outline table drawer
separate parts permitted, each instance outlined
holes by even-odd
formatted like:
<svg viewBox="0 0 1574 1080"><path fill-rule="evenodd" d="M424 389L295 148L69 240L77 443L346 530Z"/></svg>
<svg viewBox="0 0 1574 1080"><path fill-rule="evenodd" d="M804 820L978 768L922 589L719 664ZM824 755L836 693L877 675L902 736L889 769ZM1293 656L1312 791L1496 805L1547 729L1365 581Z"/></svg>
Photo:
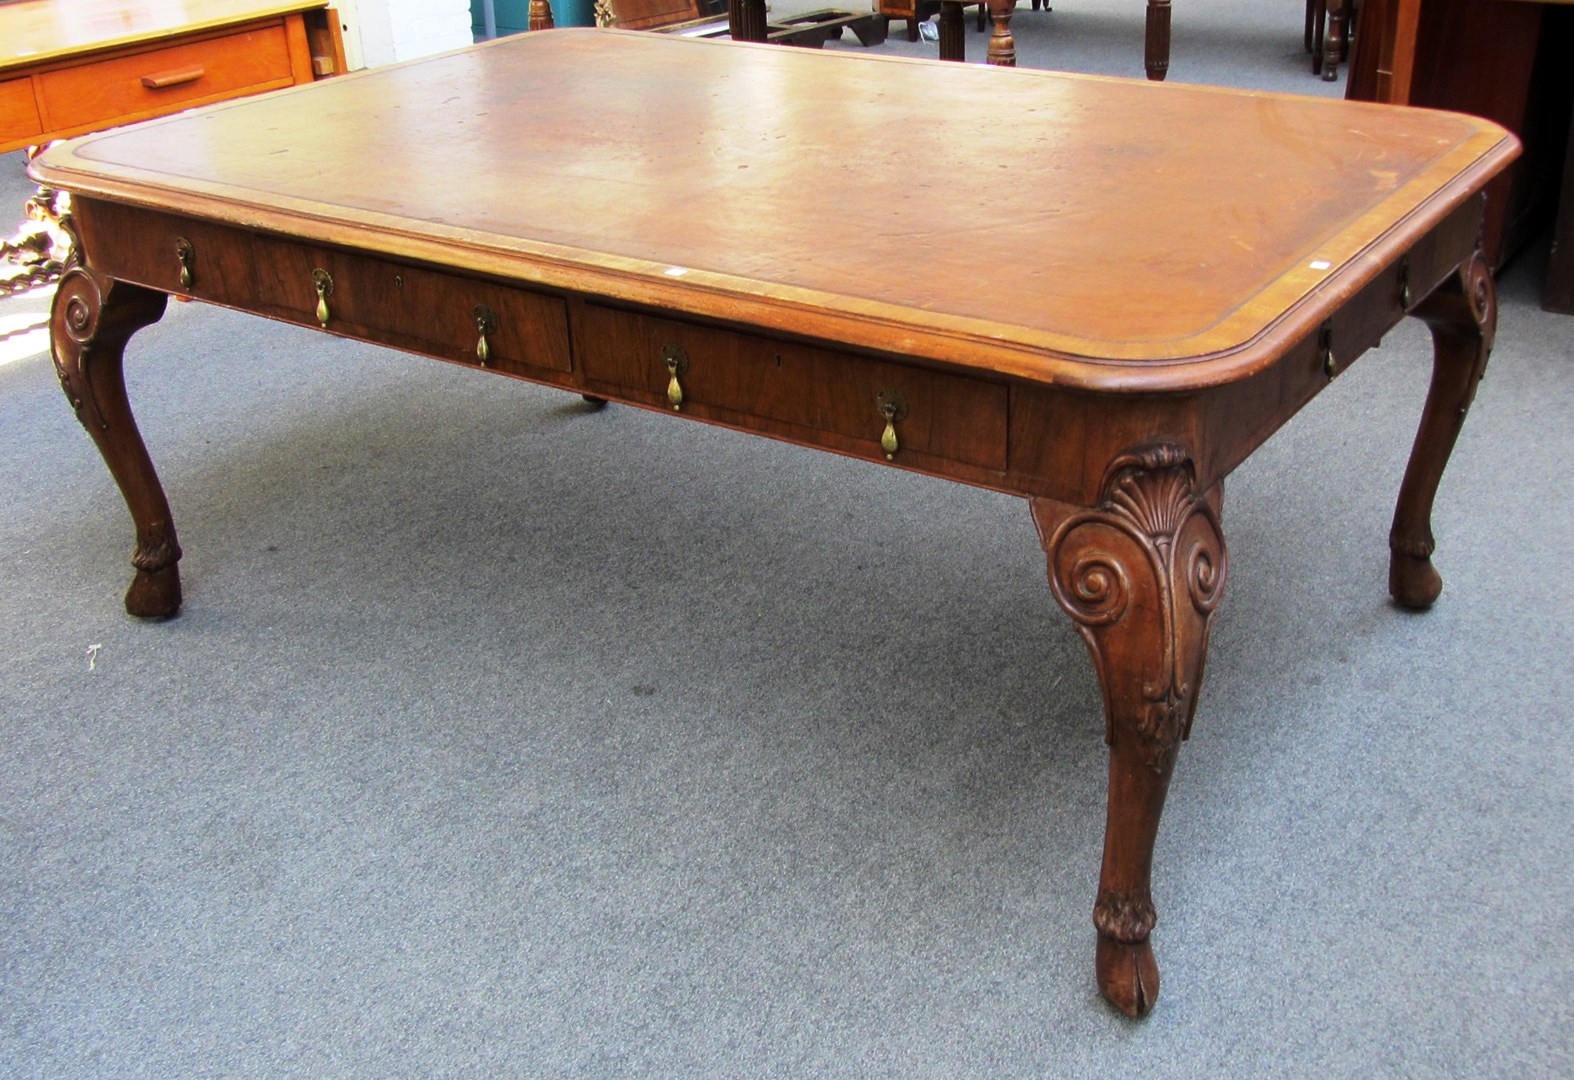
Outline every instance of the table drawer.
<svg viewBox="0 0 1574 1080"><path fill-rule="evenodd" d="M251 28L245 31L44 72L36 76L40 104L49 129L67 129L86 126L107 127L130 118L156 115L205 102L294 83L284 25L280 23Z"/></svg>
<svg viewBox="0 0 1574 1080"><path fill-rule="evenodd" d="M331 284L325 297L330 331L462 363L481 364L478 308L488 322L486 367L513 374L544 376L544 371L572 371L566 304L561 298L499 282L337 250L282 237L150 211L135 210L99 200L79 200L74 213L89 262L104 273L170 293L218 303L308 326L318 326L315 273L322 270Z"/></svg>
<svg viewBox="0 0 1574 1080"><path fill-rule="evenodd" d="M0 81L0 147L13 143L21 143L40 135L43 129L36 107L31 78L21 78Z"/></svg>
<svg viewBox="0 0 1574 1080"><path fill-rule="evenodd" d="M679 410L704 419L773 431L787 438L863 456L888 457L882 441L890 421L897 446L890 459L933 468L939 460L1003 472L1006 461L1007 388L1001 384L586 303L575 309L576 346L581 372L590 391L671 408L672 372L668 363L675 358Z"/></svg>
<svg viewBox="0 0 1574 1080"><path fill-rule="evenodd" d="M328 314L327 329L448 359L526 375L531 369L572 370L566 307L562 299L505 284L390 261L259 236L254 238L255 298L252 302L295 322L317 323L319 270L329 283L323 300ZM480 345L485 334L485 356Z"/></svg>

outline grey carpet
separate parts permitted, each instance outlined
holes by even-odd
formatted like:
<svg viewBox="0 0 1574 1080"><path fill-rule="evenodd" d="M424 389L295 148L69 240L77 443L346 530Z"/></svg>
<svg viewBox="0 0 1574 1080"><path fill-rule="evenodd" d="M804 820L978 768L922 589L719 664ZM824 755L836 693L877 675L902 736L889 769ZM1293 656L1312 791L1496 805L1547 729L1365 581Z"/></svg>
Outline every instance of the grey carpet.
<svg viewBox="0 0 1574 1080"><path fill-rule="evenodd" d="M1432 613L1408 616L1385 602L1386 527L1430 368L1425 330L1405 325L1352 369L1230 479L1225 512L1233 565L1193 739L1182 752L1156 856L1163 997L1145 1023L1116 1017L1093 989L1091 908L1102 833L1101 704L1084 648L1052 601L1026 506L1017 500L621 407L589 414L574 397L196 305L178 304L129 349L131 391L182 530L187 607L176 621L144 625L121 611L132 531L121 501L35 343L0 367L0 636L0 1074L11 1077L148 1076L1566 1076L1574 1073L1568 676L1574 373L1569 320L1538 311L1534 254L1507 274L1498 350L1444 483L1435 520L1446 592ZM1201 5L1177 7L1176 78L1192 32L1206 23L1210 70L1265 63L1292 89L1335 93L1301 69L1299 5L1280 3L1238 27ZM0 303L0 351L28 338L5 329L37 316L37 296ZM0 159L5 206L26 194L18 154ZM1071 19L1070 6L1016 17L1025 61L1032 24ZM1118 33L1140 63L1141 14L1130 4Z"/></svg>

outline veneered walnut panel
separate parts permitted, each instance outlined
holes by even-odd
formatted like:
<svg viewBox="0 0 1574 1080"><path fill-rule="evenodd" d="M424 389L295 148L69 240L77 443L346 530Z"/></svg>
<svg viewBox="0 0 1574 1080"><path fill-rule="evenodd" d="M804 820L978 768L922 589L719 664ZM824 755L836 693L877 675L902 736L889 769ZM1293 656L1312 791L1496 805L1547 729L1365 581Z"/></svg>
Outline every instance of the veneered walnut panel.
<svg viewBox="0 0 1574 1080"><path fill-rule="evenodd" d="M496 328L489 336L489 366L503 372L541 377L548 371L569 372L572 368L565 300L504 283L367 257L292 240L88 198L74 206L77 229L94 270L116 278L305 325L316 325L313 269L326 269L335 282L329 299L331 330L458 362L478 364L475 307L486 306L496 317ZM182 239L191 245L191 287L181 286L177 243Z"/></svg>
<svg viewBox="0 0 1574 1080"><path fill-rule="evenodd" d="M1078 390L1023 384L1012 386L1010 409L1010 489L1082 505L1096 502L1110 461L1127 449L1151 443L1165 443L1187 447L1205 445L1197 394L1148 395L1136 398L1113 398Z"/></svg>
<svg viewBox="0 0 1574 1080"><path fill-rule="evenodd" d="M256 267L256 299L246 305L290 321L314 324L317 299L313 271L322 268L332 277L329 329L466 363L478 363L475 307L484 304L498 316L496 331L489 337L492 367L521 374L535 368L568 372L571 368L566 308L562 299L491 282L266 236L253 238L253 257Z"/></svg>
<svg viewBox="0 0 1574 1080"><path fill-rule="evenodd" d="M662 407L670 377L662 349L678 345L688 359L680 377L687 414L727 422L744 417L777 420L801 441L822 445L825 436L866 456L878 457L885 420L880 410L881 393L897 394L906 412L895 424L901 447L895 458L904 464L916 456L1001 471L1005 468L1007 387L1001 383L965 377L707 326L587 304L575 306L574 320L580 367L590 390Z"/></svg>
<svg viewBox="0 0 1574 1080"><path fill-rule="evenodd" d="M283 22L242 32L140 52L111 60L41 72L36 78L44 122L51 128L71 128L89 124L107 126L118 119L162 113L171 109L294 84L292 62Z"/></svg>
<svg viewBox="0 0 1574 1080"><path fill-rule="evenodd" d="M23 142L36 137L42 132L42 126L36 106L31 78L21 78L0 81L0 146L15 142Z"/></svg>
<svg viewBox="0 0 1574 1080"><path fill-rule="evenodd" d="M93 199L78 199L73 202L72 221L81 243L81 250L91 268L101 274L168 293L183 294L232 306L244 306L257 292L252 236L241 231L204 221L156 212L150 212ZM181 267L176 244L182 238L191 244L193 281L191 289L183 288L178 277Z"/></svg>

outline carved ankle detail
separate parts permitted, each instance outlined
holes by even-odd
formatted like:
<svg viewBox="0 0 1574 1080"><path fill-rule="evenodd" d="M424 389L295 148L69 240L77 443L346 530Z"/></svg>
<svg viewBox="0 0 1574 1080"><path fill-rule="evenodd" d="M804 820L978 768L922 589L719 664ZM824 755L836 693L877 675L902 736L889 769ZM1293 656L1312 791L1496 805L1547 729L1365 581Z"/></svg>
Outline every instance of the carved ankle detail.
<svg viewBox="0 0 1574 1080"><path fill-rule="evenodd" d="M1435 549L1435 540L1429 532L1419 536L1403 535L1397 529L1390 533L1389 541L1390 549L1393 554L1425 559L1430 558Z"/></svg>
<svg viewBox="0 0 1574 1080"><path fill-rule="evenodd" d="M1106 937L1128 944L1137 944L1147 940L1156 923L1156 911L1147 890L1139 892L1101 892L1096 902L1092 919L1099 932Z"/></svg>

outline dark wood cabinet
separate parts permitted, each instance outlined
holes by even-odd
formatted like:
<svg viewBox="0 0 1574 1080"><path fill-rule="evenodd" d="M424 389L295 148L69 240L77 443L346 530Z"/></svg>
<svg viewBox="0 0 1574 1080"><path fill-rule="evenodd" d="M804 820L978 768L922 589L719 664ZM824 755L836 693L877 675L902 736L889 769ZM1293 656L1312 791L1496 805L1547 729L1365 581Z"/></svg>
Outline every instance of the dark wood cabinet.
<svg viewBox="0 0 1574 1080"><path fill-rule="evenodd" d="M1360 9L1347 90L1348 98L1453 110L1492 119L1517 133L1524 145L1524 156L1489 186L1483 248L1496 269L1559 220L1562 236L1556 237L1543 304L1550 310L1574 313L1574 225L1569 222L1574 195L1574 176L1567 168L1574 86L1574 3L1512 0L1367 0Z"/></svg>

